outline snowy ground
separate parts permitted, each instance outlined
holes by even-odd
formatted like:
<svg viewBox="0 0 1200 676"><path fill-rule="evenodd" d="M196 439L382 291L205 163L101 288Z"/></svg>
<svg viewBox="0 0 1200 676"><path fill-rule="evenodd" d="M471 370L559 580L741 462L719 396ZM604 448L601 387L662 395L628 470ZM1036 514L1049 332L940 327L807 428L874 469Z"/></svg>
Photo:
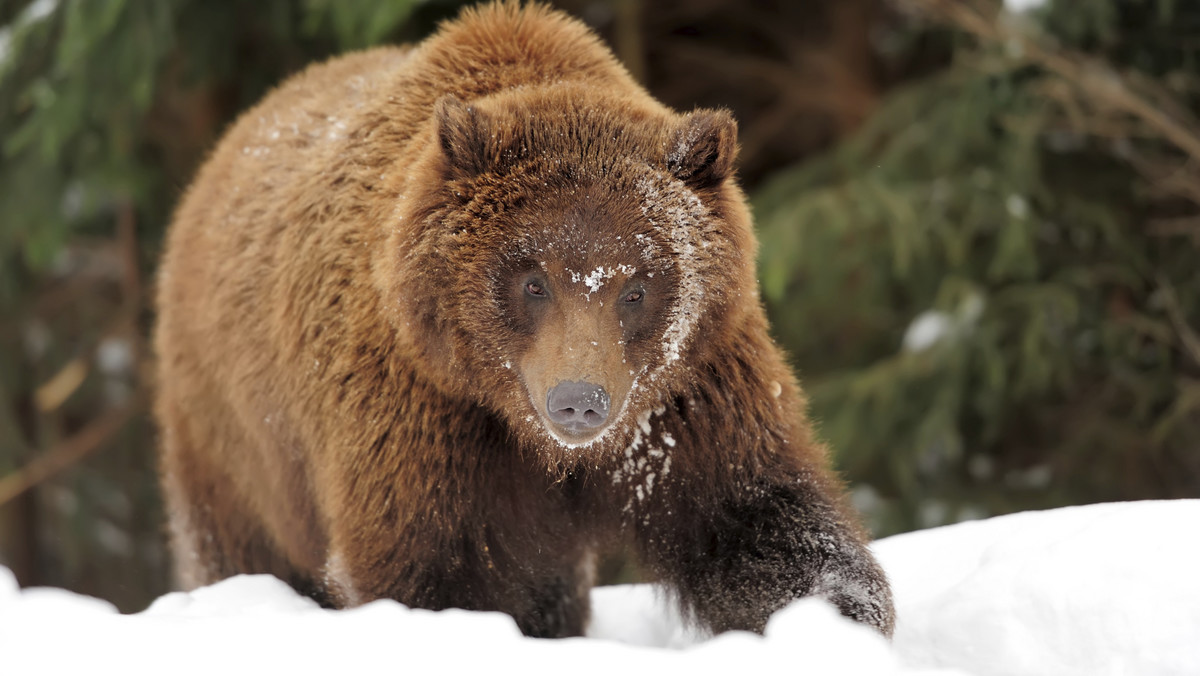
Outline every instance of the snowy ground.
<svg viewBox="0 0 1200 676"><path fill-rule="evenodd" d="M589 638L557 641L523 639L508 616L491 613L421 611L382 601L344 612L324 611L271 577L241 576L189 594L169 594L138 615L119 615L108 603L53 589L18 590L10 572L0 567L0 674L42 674L381 673L467 673L471 671L581 674L682 673L929 674L1200 674L1200 500L1099 505L1021 514L902 535L877 542L874 547L891 578L897 599L898 630L891 646L870 631L845 621L821 601L803 600L775 615L764 637L732 632L710 640L686 630L648 586L601 588L594 592L595 616Z"/></svg>

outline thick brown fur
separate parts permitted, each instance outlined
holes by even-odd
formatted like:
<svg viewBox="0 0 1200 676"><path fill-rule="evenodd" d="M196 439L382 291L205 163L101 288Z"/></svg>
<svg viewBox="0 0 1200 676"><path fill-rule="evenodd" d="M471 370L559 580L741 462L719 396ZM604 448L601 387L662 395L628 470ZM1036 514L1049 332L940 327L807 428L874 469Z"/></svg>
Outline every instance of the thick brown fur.
<svg viewBox="0 0 1200 676"><path fill-rule="evenodd" d="M770 613L799 596L823 594L849 616L891 634L891 594L805 416L805 400L767 329L754 278L755 243L746 203L732 176L737 127L725 111L674 113L647 96L584 25L543 7L505 3L467 11L414 49L382 48L316 65L285 83L235 124L200 172L174 219L161 272L157 334L163 484L180 583L191 588L238 573L271 572L330 606L344 607L388 597L416 607L491 609L511 613L526 634L576 636L586 627L593 554L614 543L628 542L698 621L713 629L762 629ZM557 383L581 380L603 384L613 401L608 425L591 437L556 428L546 417L546 392Z"/></svg>

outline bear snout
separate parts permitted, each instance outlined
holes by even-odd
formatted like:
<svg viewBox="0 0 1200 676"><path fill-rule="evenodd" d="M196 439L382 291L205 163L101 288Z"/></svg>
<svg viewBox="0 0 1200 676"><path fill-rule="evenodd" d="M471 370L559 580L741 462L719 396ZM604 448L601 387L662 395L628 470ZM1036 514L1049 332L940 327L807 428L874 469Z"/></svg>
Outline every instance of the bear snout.
<svg viewBox="0 0 1200 676"><path fill-rule="evenodd" d="M551 388L547 396L547 414L552 422L575 433L583 433L602 427L607 421L610 408L610 396L602 386L584 381L564 381Z"/></svg>

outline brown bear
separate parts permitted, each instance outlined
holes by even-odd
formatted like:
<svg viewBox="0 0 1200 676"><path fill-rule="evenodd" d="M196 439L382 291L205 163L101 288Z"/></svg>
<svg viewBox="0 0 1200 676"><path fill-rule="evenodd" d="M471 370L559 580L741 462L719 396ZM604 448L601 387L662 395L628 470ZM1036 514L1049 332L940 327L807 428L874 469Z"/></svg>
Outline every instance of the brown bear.
<svg viewBox="0 0 1200 676"><path fill-rule="evenodd" d="M752 222L735 177L736 126L728 112L705 110L679 115L650 98L583 24L545 7L501 3L468 10L414 49L380 48L316 65L289 80L238 120L199 173L173 219L160 276L156 337L162 481L179 581L190 588L240 573L272 573L329 606L346 607L385 597L416 607L503 610L530 636L573 636L585 631L596 552L627 544L697 622L713 630L762 630L770 614L799 596L823 595L848 616L890 635L894 619L889 587L805 417L805 401L769 331L756 287Z"/></svg>

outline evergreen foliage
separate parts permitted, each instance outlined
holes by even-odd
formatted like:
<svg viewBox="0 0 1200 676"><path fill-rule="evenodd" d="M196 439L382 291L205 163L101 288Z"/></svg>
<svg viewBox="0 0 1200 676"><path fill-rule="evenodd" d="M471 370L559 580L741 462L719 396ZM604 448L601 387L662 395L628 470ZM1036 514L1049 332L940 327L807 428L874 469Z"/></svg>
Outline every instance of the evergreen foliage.
<svg viewBox="0 0 1200 676"><path fill-rule="evenodd" d="M0 212L5 214L0 233L0 255L5 257L2 299L15 296L13 272L23 267L43 271L63 248L70 234L106 225L96 222L116 200L130 200L154 223L161 222L177 196L177 188L161 172L157 155L172 141L162 138L151 107L177 89L234 82L236 106L252 101L278 79L315 58L376 43L392 35L413 10L417 0L368 3L343 3L330 1L230 3L195 0L37 0L9 17L0 42L0 123L4 136L3 167L0 171ZM242 53L252 42L254 54Z"/></svg>
<svg viewBox="0 0 1200 676"><path fill-rule="evenodd" d="M794 355L822 426L850 477L872 488L858 490L881 533L1024 509L1107 500L1196 495L1200 490L1200 357L1191 327L1200 326L1200 219L1181 234L1155 233L1151 222L1166 214L1195 216L1198 204L1178 190L1158 191L1139 167L1157 164L1184 171L1194 161L1139 121L1112 115L1106 101L1025 54L1026 38L1112 76L1168 83L1186 121L1197 108L1200 6L1181 2L1055 3L1031 16L978 13L1003 28L990 40L945 33L945 24L910 26L910 31L939 32L952 43L952 65L893 93L860 132L826 156L780 174L758 193L755 206L763 243L761 276L777 330Z"/></svg>

